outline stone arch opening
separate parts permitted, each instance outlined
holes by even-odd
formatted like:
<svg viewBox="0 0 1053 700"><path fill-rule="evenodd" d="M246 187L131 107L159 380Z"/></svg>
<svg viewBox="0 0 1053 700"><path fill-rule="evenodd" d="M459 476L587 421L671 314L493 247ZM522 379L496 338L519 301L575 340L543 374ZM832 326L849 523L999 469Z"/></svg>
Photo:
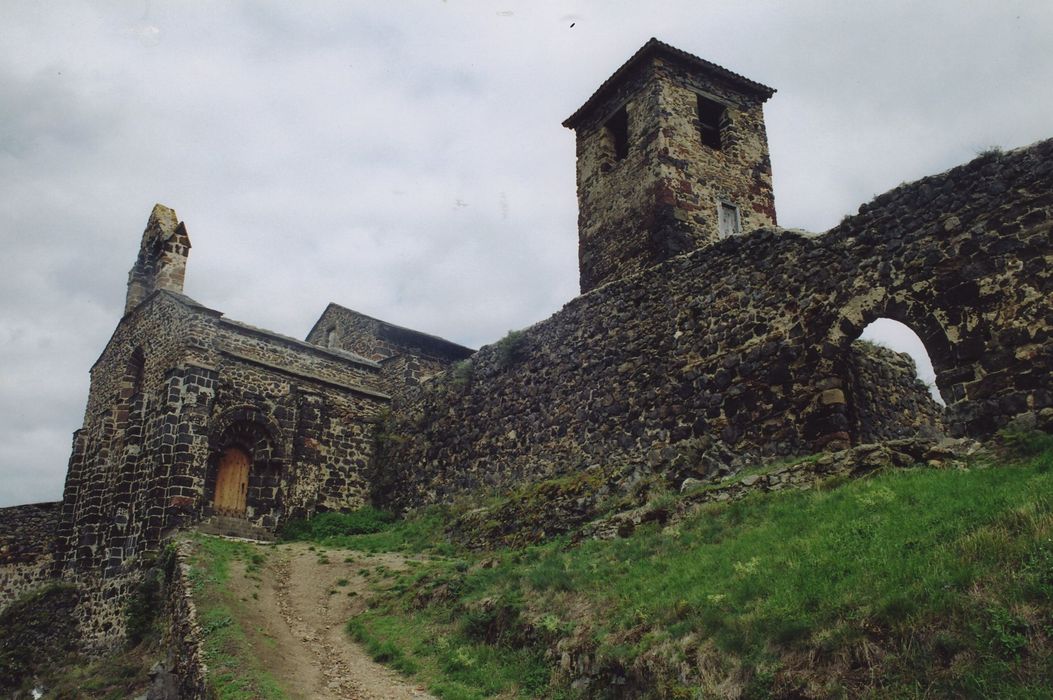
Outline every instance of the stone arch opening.
<svg viewBox="0 0 1053 700"><path fill-rule="evenodd" d="M879 317L865 327L857 341L869 342L899 353L904 353L910 356L915 365L915 373L917 378L926 388L935 402L942 406L947 405L936 383L935 369L924 342L916 332L908 325L887 317Z"/></svg>
<svg viewBox="0 0 1053 700"><path fill-rule="evenodd" d="M945 435L943 399L935 385L935 376L928 353L922 340L908 325L883 316L868 324L857 339L851 343L844 359L844 384L845 410L852 443L858 444L917 437L936 438ZM925 381L919 373L919 368L923 368L930 381Z"/></svg>
<svg viewBox="0 0 1053 700"><path fill-rule="evenodd" d="M957 399L947 390L960 369L954 345L940 320L939 311L934 311L922 301L900 294L890 296L865 294L846 301L824 339L815 382L816 393L809 422L809 436L816 449L840 449L863 442L921 435L940 436L946 431L943 407L931 400L928 390L916 385L916 368L892 351L857 342L871 325L882 319L908 329L915 336L931 362L936 390L950 407Z"/></svg>
<svg viewBox="0 0 1053 700"><path fill-rule="evenodd" d="M280 430L271 418L254 407L246 406L229 410L216 418L210 433L210 454L205 486L205 499L211 513L244 518L264 527L273 527L281 513L281 494L280 489L284 460L284 452Z"/></svg>

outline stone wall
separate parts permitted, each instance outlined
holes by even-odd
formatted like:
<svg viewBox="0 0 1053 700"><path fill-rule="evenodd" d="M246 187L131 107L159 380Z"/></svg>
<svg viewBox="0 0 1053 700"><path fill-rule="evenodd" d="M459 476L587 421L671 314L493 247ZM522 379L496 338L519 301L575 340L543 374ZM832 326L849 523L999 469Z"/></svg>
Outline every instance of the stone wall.
<svg viewBox="0 0 1053 700"><path fill-rule="evenodd" d="M210 316L164 292L155 294L122 320L93 369L83 427L76 432L63 497L63 522L60 541L66 566L76 565L82 571L104 564L114 569L135 552L157 549L165 522L167 499L188 497L195 484L180 464L198 457L204 449L201 438L180 419L185 407L197 407L213 390L194 368L209 366L208 348Z"/></svg>
<svg viewBox="0 0 1053 700"><path fill-rule="evenodd" d="M392 396L397 396L426 379L448 368L454 363L470 356L473 350L436 336L401 327L331 303L326 309L308 334L306 341L320 346L347 352L380 363L383 390Z"/></svg>
<svg viewBox="0 0 1053 700"><path fill-rule="evenodd" d="M155 290L163 289L182 294L187 260L191 246L186 227L179 221L175 211L157 203L152 211L142 238L140 250L129 276L125 309L126 314L132 311Z"/></svg>
<svg viewBox="0 0 1053 700"><path fill-rule="evenodd" d="M78 619L87 645L110 646L124 634L124 603L139 579L144 554L158 551L169 533L212 514L220 455L233 446L250 456L244 518L248 524L273 531L289 518L310 515L317 510L353 508L368 502L374 426L390 400L380 389L382 378L378 363L235 322L179 294L157 290L123 318L94 367L83 428L76 432L64 496L57 550L63 575L85 583Z"/></svg>
<svg viewBox="0 0 1053 700"><path fill-rule="evenodd" d="M931 396L929 389L918 377L915 363L909 354L897 352L865 341L856 340L852 345L847 364L846 387L846 408L849 419L849 431L858 443L871 443L915 437L935 438L944 435L943 408Z"/></svg>
<svg viewBox="0 0 1053 700"><path fill-rule="evenodd" d="M61 502L48 502L11 507L0 508L0 610L23 594L52 582L56 573L54 550L61 512Z"/></svg>
<svg viewBox="0 0 1053 700"><path fill-rule="evenodd" d="M948 431L958 435L987 435L1017 415L1053 404L1049 378L1053 363L1053 243L1053 141L1004 154L989 154L959 168L900 187L861 207L859 213L820 237L771 228L733 237L606 285L573 300L554 316L523 331L510 354L501 342L481 349L472 359L470 372L440 376L395 405L397 440L383 466L390 504L409 505L435 501L474 488L504 488L615 460L635 462L661 472L688 454L700 472L715 458L729 461L839 449L861 440L849 414L850 345L871 321L886 316L911 326L927 345L945 401Z"/></svg>
<svg viewBox="0 0 1053 700"><path fill-rule="evenodd" d="M167 622L163 644L171 654L171 671L178 679L178 697L187 700L207 697L206 670L202 641L202 634L193 597L188 554L184 546L179 545L171 578L166 584L165 591L164 611Z"/></svg>

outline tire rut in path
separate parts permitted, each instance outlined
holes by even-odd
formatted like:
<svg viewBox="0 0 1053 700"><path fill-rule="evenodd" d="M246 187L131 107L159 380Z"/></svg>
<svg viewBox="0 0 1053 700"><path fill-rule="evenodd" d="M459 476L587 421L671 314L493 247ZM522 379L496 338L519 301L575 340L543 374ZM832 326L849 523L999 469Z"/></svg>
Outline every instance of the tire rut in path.
<svg viewBox="0 0 1053 700"><path fill-rule="evenodd" d="M273 669L279 681L296 696L322 699L393 700L433 698L421 688L412 685L394 671L374 662L362 648L348 637L345 627L348 620L364 608L369 595L368 582L348 563L324 563L320 552L309 550L303 545L289 544L272 547L268 565L273 576L265 576L265 584L273 587L274 595L262 598L273 600L289 634L284 636L283 643L300 645L301 650L275 649L279 653L290 653L310 662L312 669L301 669L296 678L282 678L289 670ZM395 555L368 556L369 564L382 563L392 568L402 568L403 560ZM360 567L367 555L355 554L361 558L356 566ZM297 689L303 689L308 694L300 695ZM338 586L345 578L346 585Z"/></svg>

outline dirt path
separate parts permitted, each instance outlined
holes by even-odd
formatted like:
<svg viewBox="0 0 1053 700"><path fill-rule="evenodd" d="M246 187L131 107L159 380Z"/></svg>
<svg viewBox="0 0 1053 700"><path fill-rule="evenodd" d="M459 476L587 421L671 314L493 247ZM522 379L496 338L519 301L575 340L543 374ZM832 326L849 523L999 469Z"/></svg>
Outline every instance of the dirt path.
<svg viewBox="0 0 1053 700"><path fill-rule="evenodd" d="M346 630L347 621L367 606L370 593L368 581L358 572L383 565L392 570L405 569L404 558L391 554L373 555L338 550L314 551L304 544L294 543L259 548L268 556L259 576L246 574L244 562L232 568L232 592L240 598L245 613L242 623L262 663L292 698L331 699L392 700L432 698L423 688L410 683L396 672L373 661L361 647L350 638Z"/></svg>

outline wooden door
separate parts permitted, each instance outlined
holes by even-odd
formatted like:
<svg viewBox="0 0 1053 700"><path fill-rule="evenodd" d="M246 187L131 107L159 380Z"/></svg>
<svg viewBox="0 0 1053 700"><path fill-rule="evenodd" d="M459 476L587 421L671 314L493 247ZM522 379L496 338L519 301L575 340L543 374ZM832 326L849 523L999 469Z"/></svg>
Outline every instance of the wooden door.
<svg viewBox="0 0 1053 700"><path fill-rule="evenodd" d="M215 512L228 515L239 515L244 514L246 507L246 497L250 460L248 454L240 448L230 447L223 452L218 467L214 503Z"/></svg>

